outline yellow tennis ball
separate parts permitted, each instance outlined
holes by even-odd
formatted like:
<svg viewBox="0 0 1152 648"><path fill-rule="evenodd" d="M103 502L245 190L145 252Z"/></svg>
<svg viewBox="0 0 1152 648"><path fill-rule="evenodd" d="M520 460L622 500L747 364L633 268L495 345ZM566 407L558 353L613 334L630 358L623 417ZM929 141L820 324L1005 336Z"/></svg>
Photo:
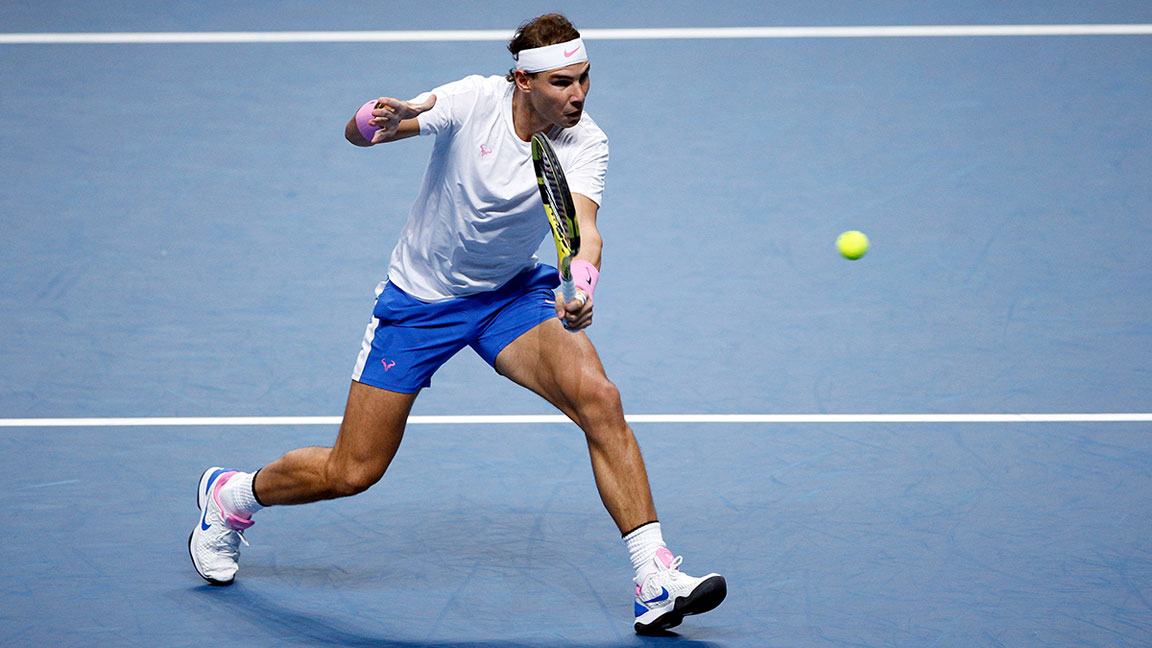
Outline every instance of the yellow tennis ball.
<svg viewBox="0 0 1152 648"><path fill-rule="evenodd" d="M848 259L853 260L859 259L867 252L869 243L868 239L862 232L856 231L846 231L837 237L837 247L842 256Z"/></svg>

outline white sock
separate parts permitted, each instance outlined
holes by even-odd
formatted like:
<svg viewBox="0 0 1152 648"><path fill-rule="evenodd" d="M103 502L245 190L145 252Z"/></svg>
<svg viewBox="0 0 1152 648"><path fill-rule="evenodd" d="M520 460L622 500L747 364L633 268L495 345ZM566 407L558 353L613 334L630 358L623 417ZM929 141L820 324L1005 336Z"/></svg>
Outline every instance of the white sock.
<svg viewBox="0 0 1152 648"><path fill-rule="evenodd" d="M641 526L624 537L624 541L630 554L631 562L636 574L636 582L640 582L652 569L650 565L659 549L666 548L662 535L660 522L653 522Z"/></svg>
<svg viewBox="0 0 1152 648"><path fill-rule="evenodd" d="M253 490L254 473L239 472L228 480L220 490L220 503L227 512L242 518L250 518L252 514L265 507L256 500Z"/></svg>

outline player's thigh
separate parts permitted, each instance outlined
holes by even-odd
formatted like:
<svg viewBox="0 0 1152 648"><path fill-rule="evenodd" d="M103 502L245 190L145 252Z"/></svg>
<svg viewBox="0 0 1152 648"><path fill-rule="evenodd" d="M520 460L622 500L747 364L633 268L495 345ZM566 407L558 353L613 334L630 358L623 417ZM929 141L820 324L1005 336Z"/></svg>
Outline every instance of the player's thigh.
<svg viewBox="0 0 1152 648"><path fill-rule="evenodd" d="M582 332L573 333L564 328L559 319L553 318L540 324L519 337L503 349L496 358L495 366L499 373L540 395L578 422L595 413L600 415L621 416L618 393L614 385L608 380L597 352L588 337Z"/></svg>
<svg viewBox="0 0 1152 648"><path fill-rule="evenodd" d="M402 439L408 416L418 393L403 393L390 391L354 381L351 385L344 415L336 441L329 457L328 468L364 480L376 481L385 471L396 453Z"/></svg>

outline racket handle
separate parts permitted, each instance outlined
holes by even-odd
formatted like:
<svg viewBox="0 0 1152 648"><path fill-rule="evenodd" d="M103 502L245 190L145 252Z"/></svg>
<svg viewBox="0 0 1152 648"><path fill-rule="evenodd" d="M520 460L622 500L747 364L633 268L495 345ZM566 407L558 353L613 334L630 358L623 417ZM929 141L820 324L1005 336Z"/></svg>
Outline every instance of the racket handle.
<svg viewBox="0 0 1152 648"><path fill-rule="evenodd" d="M561 278L561 297L565 305L575 299L579 298L582 304L586 302L586 298L583 292L578 292L575 285L574 281L570 279L565 279ZM577 330L569 328L568 322L564 320L564 327L570 331L574 332Z"/></svg>
<svg viewBox="0 0 1152 648"><path fill-rule="evenodd" d="M576 289L574 281L570 279L561 279L561 291L564 302L566 304L576 298Z"/></svg>

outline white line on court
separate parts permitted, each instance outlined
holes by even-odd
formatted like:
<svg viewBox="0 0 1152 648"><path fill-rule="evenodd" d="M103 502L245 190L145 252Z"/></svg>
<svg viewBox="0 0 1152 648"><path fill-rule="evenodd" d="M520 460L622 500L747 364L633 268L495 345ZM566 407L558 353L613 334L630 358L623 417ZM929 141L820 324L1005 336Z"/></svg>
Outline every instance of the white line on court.
<svg viewBox="0 0 1152 648"><path fill-rule="evenodd" d="M882 423L902 424L929 423L1085 423L1152 422L1152 413L986 413L982 414L652 414L626 415L628 422L635 424L656 423L669 424L686 423L709 424L781 424ZM254 416L250 417L139 417L117 418L16 418L0 419L0 428L97 427L241 426L340 425L340 416ZM460 425L516 424L549 424L570 422L563 415L425 415L408 417L409 424Z"/></svg>
<svg viewBox="0 0 1152 648"><path fill-rule="evenodd" d="M581 31L582 37L591 40L845 38L1054 36L1135 35L1152 35L1152 24L1057 24L1053 25L948 25L788 27L641 28L635 29L586 29ZM133 44L383 42L507 41L512 35L511 30L395 30L391 31L247 31L225 32L144 32L0 33L0 44Z"/></svg>

